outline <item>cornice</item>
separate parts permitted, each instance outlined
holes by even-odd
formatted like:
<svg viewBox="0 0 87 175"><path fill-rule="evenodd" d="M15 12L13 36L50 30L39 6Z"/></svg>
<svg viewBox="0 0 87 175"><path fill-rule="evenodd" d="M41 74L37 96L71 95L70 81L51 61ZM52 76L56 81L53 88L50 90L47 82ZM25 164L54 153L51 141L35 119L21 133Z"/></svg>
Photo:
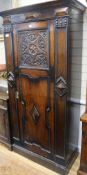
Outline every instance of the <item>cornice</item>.
<svg viewBox="0 0 87 175"><path fill-rule="evenodd" d="M79 2L80 1L74 0L64 0L66 1L62 0L56 0L58 1L54 1L42 3L33 5L26 6L18 8L13 9L0 12L0 16L3 16L1 17L12 15L24 13L35 11L39 11L40 9L40 11L48 8L57 8L57 6L60 7L73 7L78 9L82 11L84 11L86 8L87 7Z"/></svg>

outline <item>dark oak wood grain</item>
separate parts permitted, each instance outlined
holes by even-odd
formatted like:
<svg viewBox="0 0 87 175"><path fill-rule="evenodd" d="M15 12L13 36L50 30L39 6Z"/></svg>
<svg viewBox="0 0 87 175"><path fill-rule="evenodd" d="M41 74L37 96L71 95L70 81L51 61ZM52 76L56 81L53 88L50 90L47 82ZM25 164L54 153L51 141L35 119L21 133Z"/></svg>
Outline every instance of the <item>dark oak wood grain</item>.
<svg viewBox="0 0 87 175"><path fill-rule="evenodd" d="M71 78L69 74L69 63L70 57L69 42L71 42L69 35L71 23L71 10L73 14L75 8L78 14L83 14L85 7L78 2L73 0L71 1L62 1L58 1L20 8L4 12L0 12L0 15L3 16L4 22L4 31L6 54L8 76L9 94L9 98L11 131L11 135L12 145L13 149L25 155L29 155L34 161L40 160L49 166L53 167L63 174L67 173L74 158L77 152L76 147L71 148L70 143L70 133L75 131L70 129L71 121L71 115L69 111L70 101L70 89L69 82ZM79 15L76 17L79 18Z"/></svg>

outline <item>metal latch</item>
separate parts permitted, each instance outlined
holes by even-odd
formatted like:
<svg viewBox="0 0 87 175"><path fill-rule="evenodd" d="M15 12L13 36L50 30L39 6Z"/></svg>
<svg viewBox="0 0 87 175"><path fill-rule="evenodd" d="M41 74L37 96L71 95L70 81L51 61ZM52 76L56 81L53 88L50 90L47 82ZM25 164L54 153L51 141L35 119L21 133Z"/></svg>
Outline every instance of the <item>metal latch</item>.
<svg viewBox="0 0 87 175"><path fill-rule="evenodd" d="M15 94L17 100L18 98L19 100L19 92L17 90Z"/></svg>

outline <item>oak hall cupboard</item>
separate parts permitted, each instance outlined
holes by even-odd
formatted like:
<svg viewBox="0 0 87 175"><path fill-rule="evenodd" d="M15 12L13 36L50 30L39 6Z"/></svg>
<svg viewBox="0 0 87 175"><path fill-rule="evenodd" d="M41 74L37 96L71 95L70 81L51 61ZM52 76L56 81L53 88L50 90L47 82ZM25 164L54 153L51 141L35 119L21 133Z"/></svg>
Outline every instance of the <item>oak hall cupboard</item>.
<svg viewBox="0 0 87 175"><path fill-rule="evenodd" d="M57 170L63 174L67 173L72 161L77 154L77 149L72 143L72 138L70 138L71 133L76 132L71 128L72 122L70 109L73 103L70 101L71 95L70 91L71 87L70 85L71 77L70 73L71 66L72 48L73 34L71 37L71 30L73 26L77 26L79 21L82 20L85 8L82 4L77 1L73 0L69 1L58 0L58 1L49 2L10 10L2 12L0 14L3 18L4 30L5 43L6 57L8 76L9 100L10 117L11 125L11 135L12 149L24 155L28 156L35 161L39 162L55 170Z"/></svg>

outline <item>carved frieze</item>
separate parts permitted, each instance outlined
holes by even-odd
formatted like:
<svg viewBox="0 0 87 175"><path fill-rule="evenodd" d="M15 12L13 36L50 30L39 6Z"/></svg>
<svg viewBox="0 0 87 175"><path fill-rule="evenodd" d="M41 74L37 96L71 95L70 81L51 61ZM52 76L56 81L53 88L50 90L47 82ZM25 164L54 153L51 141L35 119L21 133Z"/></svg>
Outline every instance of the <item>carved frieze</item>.
<svg viewBox="0 0 87 175"><path fill-rule="evenodd" d="M9 25L4 25L4 33L8 33L12 32L12 27L9 23Z"/></svg>
<svg viewBox="0 0 87 175"><path fill-rule="evenodd" d="M49 64L49 59L48 61L49 55L49 47L48 45L49 35L47 30L33 30L31 31L24 31L18 32L18 51L19 65L22 66L33 67L38 68L36 67L41 68L48 68Z"/></svg>

